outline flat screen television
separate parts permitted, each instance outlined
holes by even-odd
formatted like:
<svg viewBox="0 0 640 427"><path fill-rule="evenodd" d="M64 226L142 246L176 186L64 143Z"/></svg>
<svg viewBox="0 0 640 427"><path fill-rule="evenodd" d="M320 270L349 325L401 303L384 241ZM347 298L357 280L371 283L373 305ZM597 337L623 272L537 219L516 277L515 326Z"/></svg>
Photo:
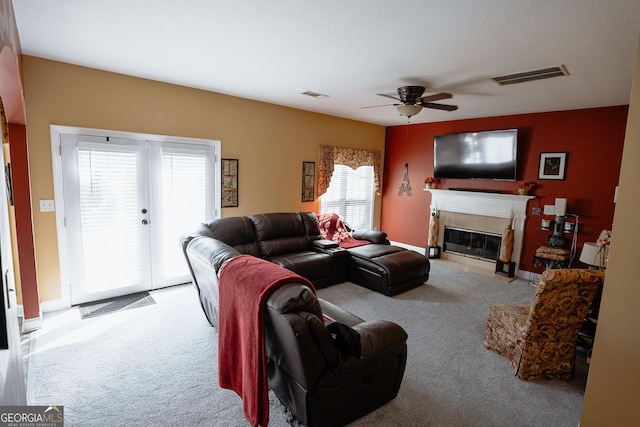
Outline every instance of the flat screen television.
<svg viewBox="0 0 640 427"><path fill-rule="evenodd" d="M434 177L441 179L465 179L516 180L517 164L517 129L502 130L441 135L434 137Z"/></svg>

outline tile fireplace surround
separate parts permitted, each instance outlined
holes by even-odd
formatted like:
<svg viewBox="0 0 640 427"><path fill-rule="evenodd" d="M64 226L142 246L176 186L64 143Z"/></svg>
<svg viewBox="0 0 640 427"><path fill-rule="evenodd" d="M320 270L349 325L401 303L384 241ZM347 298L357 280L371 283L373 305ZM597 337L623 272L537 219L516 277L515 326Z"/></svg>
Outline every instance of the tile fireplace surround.
<svg viewBox="0 0 640 427"><path fill-rule="evenodd" d="M525 196L499 193L432 189L424 189L432 194L430 211L438 210L440 214L440 226L438 236L438 246L443 247L444 226L457 227L477 231L502 234L513 216L514 244L512 259L519 271L520 258L523 242L524 225L527 214L527 202L535 196ZM489 270L495 272L495 262L486 261L450 253L442 252L441 258L447 260Z"/></svg>

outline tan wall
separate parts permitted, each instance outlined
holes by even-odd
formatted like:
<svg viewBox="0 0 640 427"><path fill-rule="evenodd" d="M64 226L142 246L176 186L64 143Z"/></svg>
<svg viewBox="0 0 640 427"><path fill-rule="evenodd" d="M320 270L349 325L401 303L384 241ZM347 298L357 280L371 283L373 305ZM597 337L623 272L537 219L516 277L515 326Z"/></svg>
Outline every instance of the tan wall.
<svg viewBox="0 0 640 427"><path fill-rule="evenodd" d="M38 212L39 199L54 199L50 131L50 124L222 140L222 157L239 159L239 208L223 208L222 216L249 215L261 212L288 211L317 211L317 202L301 203L301 175L302 161L317 161L318 144L326 144L384 151L384 127L188 88L25 56L23 60L32 197L38 281L42 302L61 298L60 275L55 214ZM380 223L380 200L377 196L375 227Z"/></svg>
<svg viewBox="0 0 640 427"><path fill-rule="evenodd" d="M637 167L640 163L640 50L639 46L635 69L619 183L619 191L612 232L612 239L592 360L586 389L581 422L581 427L600 426L640 426L640 334L638 330L640 315L640 270L637 266L638 260L637 246L640 239L640 227L638 223L638 213L640 209L640 171Z"/></svg>

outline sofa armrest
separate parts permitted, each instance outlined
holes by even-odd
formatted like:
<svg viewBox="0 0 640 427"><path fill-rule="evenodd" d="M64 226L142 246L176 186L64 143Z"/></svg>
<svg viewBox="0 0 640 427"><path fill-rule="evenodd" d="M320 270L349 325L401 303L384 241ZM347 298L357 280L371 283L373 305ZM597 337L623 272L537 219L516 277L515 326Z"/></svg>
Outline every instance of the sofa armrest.
<svg viewBox="0 0 640 427"><path fill-rule="evenodd" d="M372 243L383 244L389 244L389 241L387 239L387 233L377 230L357 230L352 233L352 237L358 240L366 240Z"/></svg>
<svg viewBox="0 0 640 427"><path fill-rule="evenodd" d="M368 321L353 326L353 329L359 333L361 338L361 358L373 357L388 350L405 344L408 337L404 329L397 324L389 321L378 320Z"/></svg>
<svg viewBox="0 0 640 427"><path fill-rule="evenodd" d="M323 249L332 249L337 248L339 247L338 243L332 240L324 239L320 239L318 240L313 240L310 242L312 247Z"/></svg>
<svg viewBox="0 0 640 427"><path fill-rule="evenodd" d="M216 274L217 274L224 263L229 260L241 254L239 251L221 241L207 237L196 237L188 243L186 251L188 257L193 257L198 258L213 268Z"/></svg>

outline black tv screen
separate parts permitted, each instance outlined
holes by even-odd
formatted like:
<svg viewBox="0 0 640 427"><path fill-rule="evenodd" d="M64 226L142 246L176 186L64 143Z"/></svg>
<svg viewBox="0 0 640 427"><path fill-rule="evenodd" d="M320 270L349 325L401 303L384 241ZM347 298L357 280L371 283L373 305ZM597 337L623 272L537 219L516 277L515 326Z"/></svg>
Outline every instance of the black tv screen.
<svg viewBox="0 0 640 427"><path fill-rule="evenodd" d="M434 137L434 177L441 179L471 179L516 180L517 164L517 128L516 129L502 130L441 135Z"/></svg>

